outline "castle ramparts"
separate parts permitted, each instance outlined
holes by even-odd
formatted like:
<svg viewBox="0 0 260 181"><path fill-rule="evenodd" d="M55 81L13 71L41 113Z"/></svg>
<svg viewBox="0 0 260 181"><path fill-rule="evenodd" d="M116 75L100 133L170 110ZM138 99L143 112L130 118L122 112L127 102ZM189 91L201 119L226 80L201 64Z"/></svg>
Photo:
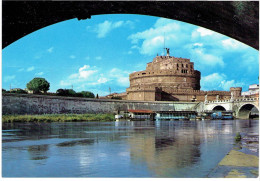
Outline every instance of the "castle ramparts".
<svg viewBox="0 0 260 181"><path fill-rule="evenodd" d="M200 83L201 75L200 71L194 69L194 63L189 61L191 59L184 58L180 58L169 56L169 49L167 49L167 56L156 56L152 62L147 63L146 70L136 72L129 74L130 87L126 89L127 93L126 99L129 100L157 101L207 101L224 100L228 99L241 96L242 88L238 87L234 88L233 87L228 91L206 91L200 90Z"/></svg>

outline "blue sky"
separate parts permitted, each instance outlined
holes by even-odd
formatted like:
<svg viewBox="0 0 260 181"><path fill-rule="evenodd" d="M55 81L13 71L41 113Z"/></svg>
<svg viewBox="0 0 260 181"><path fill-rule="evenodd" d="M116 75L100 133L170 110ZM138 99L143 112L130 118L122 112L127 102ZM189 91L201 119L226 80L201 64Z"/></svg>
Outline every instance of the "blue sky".
<svg viewBox="0 0 260 181"><path fill-rule="evenodd" d="M109 94L109 86L112 92L124 92L129 85L129 73L146 69L146 63L151 62L154 57L158 54L163 55L164 36L165 38L165 45L170 48L170 52L171 56L189 58L195 65L195 69L201 71L201 90L229 90L230 87L239 86L243 87L243 91L247 91L250 84L258 83L259 68L258 51L246 45L228 37L204 28L181 22L152 16L134 15L99 15L93 16L89 19L79 21L74 19L58 23L44 28L30 34L18 40L2 50L2 88L9 90L11 84L11 88L26 88L26 84L35 77L42 77L50 82L50 91L53 92L60 88L72 88L76 91L92 91L94 94L105 95Z"/></svg>

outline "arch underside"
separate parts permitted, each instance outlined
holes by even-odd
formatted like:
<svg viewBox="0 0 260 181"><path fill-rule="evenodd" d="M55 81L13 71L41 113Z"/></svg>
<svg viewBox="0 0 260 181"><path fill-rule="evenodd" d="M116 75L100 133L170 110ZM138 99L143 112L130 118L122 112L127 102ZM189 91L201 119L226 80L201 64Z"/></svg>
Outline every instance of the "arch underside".
<svg viewBox="0 0 260 181"><path fill-rule="evenodd" d="M216 111L226 111L226 108L222 107L224 106L219 105L217 106L216 106L211 110Z"/></svg>
<svg viewBox="0 0 260 181"><path fill-rule="evenodd" d="M253 104L244 104L243 107L242 105L238 111L238 115L237 117L241 119L249 119L252 115L252 117L256 117L259 116L259 111L257 107Z"/></svg>
<svg viewBox="0 0 260 181"><path fill-rule="evenodd" d="M205 1L196 2L196 1L185 2L177 1L173 2L169 1L160 2L156 1L141 1L137 2L125 1L117 2L119 1L80 1L76 2L70 1L25 1L17 2L4 0L2 3L3 14L2 12L2 47L4 48L10 44L26 35L44 27L66 20L77 18L80 20L89 18L93 15L110 14L139 14L157 16L182 21L210 29L238 40L258 50L259 42L259 22L258 18L259 14L259 1L250 1L252 2L242 1L238 2L234 1L217 1L213 2Z"/></svg>

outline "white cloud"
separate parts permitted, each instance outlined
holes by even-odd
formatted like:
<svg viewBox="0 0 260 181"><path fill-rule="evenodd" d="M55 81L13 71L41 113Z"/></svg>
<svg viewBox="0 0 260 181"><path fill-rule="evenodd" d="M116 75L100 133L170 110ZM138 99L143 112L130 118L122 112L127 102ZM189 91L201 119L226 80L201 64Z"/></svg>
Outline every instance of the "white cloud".
<svg viewBox="0 0 260 181"><path fill-rule="evenodd" d="M113 22L109 21L105 20L107 21L104 21L104 22L97 25L96 34L97 32L97 37L100 38L104 38L108 33L114 29L118 28L122 26L124 22L122 21Z"/></svg>
<svg viewBox="0 0 260 181"><path fill-rule="evenodd" d="M23 69L25 68L21 68L17 70L20 72L25 70Z"/></svg>
<svg viewBox="0 0 260 181"><path fill-rule="evenodd" d="M54 47L50 47L50 48L46 50L50 53L54 52L53 51Z"/></svg>
<svg viewBox="0 0 260 181"><path fill-rule="evenodd" d="M75 59L77 57L74 55L70 55L70 56L71 59Z"/></svg>
<svg viewBox="0 0 260 181"><path fill-rule="evenodd" d="M44 74L43 72L40 72L35 74L36 76L40 76Z"/></svg>
<svg viewBox="0 0 260 181"><path fill-rule="evenodd" d="M245 53L243 56L238 58L239 63L238 67L244 71L245 72L246 70L246 72L251 74L252 76L252 73L259 74L259 56L258 52L250 52L252 51Z"/></svg>
<svg viewBox="0 0 260 181"><path fill-rule="evenodd" d="M90 66L89 65L85 65L79 69L79 73L77 75L78 79L79 78L87 79L88 78L93 74L97 72L97 70L90 70ZM75 75L74 73L73 75Z"/></svg>
<svg viewBox="0 0 260 181"><path fill-rule="evenodd" d="M195 48L190 51L192 60L195 61L196 61L196 63L199 67L202 66L208 66L213 67L218 65L219 66L224 67L224 65L225 65L222 57L220 56L213 55L211 54L205 53L205 49L201 48Z"/></svg>
<svg viewBox="0 0 260 181"><path fill-rule="evenodd" d="M88 65L84 65L84 66L79 68L77 73L74 73L68 76L69 77L65 80L61 80L60 83L61 86L65 86L76 85L80 84L83 85L95 82L99 81L98 80L98 69L95 67L91 67Z"/></svg>
<svg viewBox="0 0 260 181"><path fill-rule="evenodd" d="M26 71L29 72L34 70L36 68L33 66L29 67L28 67Z"/></svg>
<svg viewBox="0 0 260 181"><path fill-rule="evenodd" d="M130 85L129 78L130 77L126 76L124 77L118 77L117 81L121 86L125 86L128 87Z"/></svg>
<svg viewBox="0 0 260 181"><path fill-rule="evenodd" d="M230 38L226 39L221 41L223 47L227 50L239 50L247 48L247 46L240 42Z"/></svg>
<svg viewBox="0 0 260 181"><path fill-rule="evenodd" d="M193 46L202 47L203 45L203 43L194 43Z"/></svg>
<svg viewBox="0 0 260 181"><path fill-rule="evenodd" d="M201 77L201 90L222 90L229 91L230 89L230 87L240 87L244 85L244 83L238 82L237 82L234 80L226 80L227 78L228 77L224 74L214 73L209 75Z"/></svg>
<svg viewBox="0 0 260 181"><path fill-rule="evenodd" d="M103 58L100 56L95 57L96 60L101 60Z"/></svg>
<svg viewBox="0 0 260 181"><path fill-rule="evenodd" d="M198 27L200 28L197 28L193 31L191 33L191 39L192 41L201 40L205 42L207 44L214 44L216 48L218 46L220 46L217 44L221 44L221 41L219 40L223 39L223 35L222 35L218 33L202 27Z"/></svg>
<svg viewBox="0 0 260 181"><path fill-rule="evenodd" d="M108 81L108 79L104 77L100 77L97 82L102 84L103 83L109 82Z"/></svg>
<svg viewBox="0 0 260 181"><path fill-rule="evenodd" d="M119 86L123 86L128 87L129 85L129 74L130 72L122 70L117 68L112 68L114 69L111 69L108 76L111 78L109 79L115 80Z"/></svg>
<svg viewBox="0 0 260 181"><path fill-rule="evenodd" d="M203 27L199 27L196 31L200 33L200 36L209 36L214 34L215 32L212 31L204 28Z"/></svg>
<svg viewBox="0 0 260 181"><path fill-rule="evenodd" d="M15 79L16 76L14 75L10 75L12 76L5 76L4 78L4 82L8 82L14 79Z"/></svg>
<svg viewBox="0 0 260 181"><path fill-rule="evenodd" d="M160 18L155 23L153 27L148 29L141 32L138 32L134 34L132 34L127 38L132 41L130 42L133 44L132 49L134 48L139 49L140 53L143 54L150 55L154 55L157 53L163 53L163 50L164 44L168 47L172 48L176 47L178 48L182 46L184 42L190 40L189 36L191 35L187 34L188 28L184 25L183 28L179 22L175 22L171 20ZM189 28L192 25L188 25ZM141 45L138 44L141 42Z"/></svg>
<svg viewBox="0 0 260 181"><path fill-rule="evenodd" d="M230 90L230 87L241 87L245 85L245 84L241 82L237 82L234 80L223 80L222 82L221 80L220 86L222 89L227 91Z"/></svg>

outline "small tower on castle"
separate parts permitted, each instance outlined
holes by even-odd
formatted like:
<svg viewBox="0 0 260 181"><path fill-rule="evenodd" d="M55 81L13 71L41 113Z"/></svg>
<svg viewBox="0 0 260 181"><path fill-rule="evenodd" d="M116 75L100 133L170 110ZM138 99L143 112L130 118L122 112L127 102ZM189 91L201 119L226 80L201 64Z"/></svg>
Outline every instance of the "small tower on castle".
<svg viewBox="0 0 260 181"><path fill-rule="evenodd" d="M242 87L231 87L230 90L232 97L236 99L236 98L241 97Z"/></svg>
<svg viewBox="0 0 260 181"><path fill-rule="evenodd" d="M170 55L170 51L169 53L170 49L169 48L165 48L167 52L167 57L171 56Z"/></svg>

